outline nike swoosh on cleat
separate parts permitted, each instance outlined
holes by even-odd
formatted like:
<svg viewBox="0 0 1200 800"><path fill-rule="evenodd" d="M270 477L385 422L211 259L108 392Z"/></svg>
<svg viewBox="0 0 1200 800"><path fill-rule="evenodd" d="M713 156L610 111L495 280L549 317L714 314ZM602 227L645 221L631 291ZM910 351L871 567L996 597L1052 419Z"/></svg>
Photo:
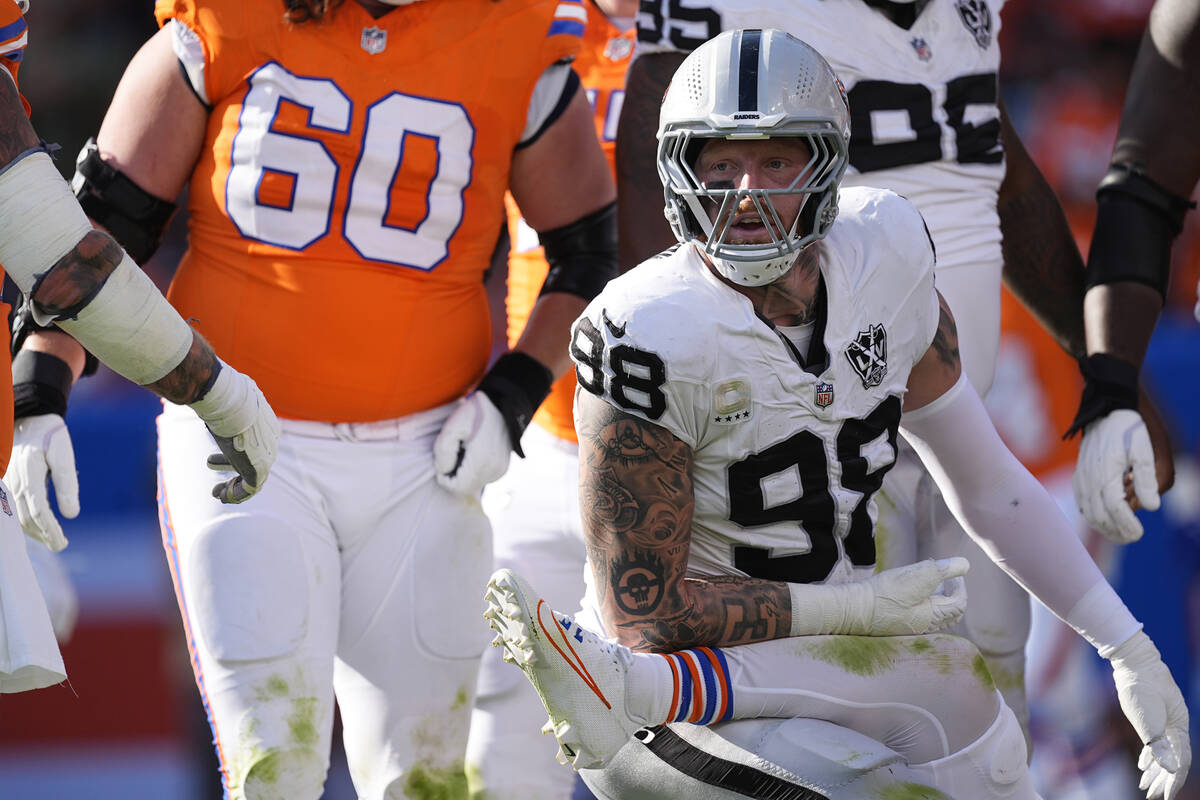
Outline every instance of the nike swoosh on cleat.
<svg viewBox="0 0 1200 800"><path fill-rule="evenodd" d="M612 709L611 705L599 688L597 683L575 651L561 625L551 616L553 623L553 630L557 631L559 637L570 651L573 658L568 656L558 645L542 618L542 609L545 604L544 599L539 598L536 613L537 620L548 641L593 692L604 704L607 708Z"/></svg>

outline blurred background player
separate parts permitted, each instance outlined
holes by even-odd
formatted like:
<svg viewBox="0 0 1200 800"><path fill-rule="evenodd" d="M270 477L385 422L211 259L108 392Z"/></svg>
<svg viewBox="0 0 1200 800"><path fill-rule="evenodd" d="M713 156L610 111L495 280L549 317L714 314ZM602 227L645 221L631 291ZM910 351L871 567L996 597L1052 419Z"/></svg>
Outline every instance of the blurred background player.
<svg viewBox="0 0 1200 800"><path fill-rule="evenodd" d="M1182 229L1184 214L1196 205L1189 200L1200 177L1200 149L1190 134L1200 123L1200 4L1186 0L1158 0L1152 10L1130 81L1110 166L1097 191L1098 212L1088 257L1084 311L1086 330L1086 357L1079 360L1085 382L1078 411L1067 436L1083 431L1075 484L1076 501L1088 522L1114 541L1125 544L1141 537L1143 528L1124 499L1131 488L1142 508L1158 509L1161 474L1156 481L1154 452L1136 400L1140 372L1153 331L1168 294L1172 243ZM1200 320L1200 298L1195 313Z"/></svg>
<svg viewBox="0 0 1200 800"><path fill-rule="evenodd" d="M505 475L484 490L483 505L493 526L494 566L519 569L561 608L577 608L584 591L585 553L579 507L578 447L572 416L575 382L573 370L558 379L521 440L526 458L513 457ZM487 648L482 663L467 752L468 774L472 794L495 800L564 800L571 795L575 776L555 763L556 742L538 733L546 715L536 695L516 670L503 663L499 648ZM588 16L583 48L573 64L592 107L596 132L611 166L614 156L616 127L624 94L625 74L634 50L637 0L584 0ZM527 225L511 195L506 198L511 249L508 259L507 326L510 345L518 342L549 267L535 232Z"/></svg>
<svg viewBox="0 0 1200 800"><path fill-rule="evenodd" d="M254 382L221 362L204 339L193 331L110 236L94 230L49 158L49 146L41 141L28 121L29 105L17 89L17 76L29 34L23 15L29 3L0 2L0 117L5 121L0 140L0 257L6 275L26 297L33 316L43 324L53 322L79 340L116 371L174 403L189 404L209 438L205 450L220 449L209 461L237 474L212 488L210 496L223 503L244 501L264 486L278 447L279 424ZM67 541L46 537L35 516L49 507L30 509L27 494L11 495L0 486L0 545L2 549L0 582L0 692L16 692L48 686L66 678L49 617L28 558L22 529L59 551ZM64 396L74 378L70 367L44 351L23 365L31 374L53 377ZM14 438L10 382L0 392L0 454L6 467ZM79 348L66 333L54 332L47 341ZM5 359L5 368L12 374L12 363ZM74 475L64 477L65 489Z"/></svg>
<svg viewBox="0 0 1200 800"><path fill-rule="evenodd" d="M639 19L639 56L632 65L618 139L622 263L634 263L673 241L654 201L652 133L662 92L685 52L725 28L766 25L794 32L828 58L846 87L851 110L850 163L843 186L868 185L893 189L916 204L930 229L937 252L938 287L956 314L964 368L977 391L984 397L992 384L999 336L1002 270L1022 291L1021 296L1053 324L1063 346L1082 352L1082 321L1077 311L1083 285L1077 284L1075 297L1038 292L1041 273L1051 270L1080 274L1083 266L1056 198L1023 148L999 100L1001 3L972 0L832 0L828 2L755 6L708 4L675 15L670 4L645 0ZM903 444L897 466L886 476L880 498L876 545L881 568L907 563L929 555L967 554L975 568L967 578L971 606L959 630L979 647L1005 697L1026 727L1028 716L1024 694L1024 649L1029 627L1029 598L966 537L911 451ZM1170 450L1161 425L1156 425L1156 450L1169 464Z"/></svg>
<svg viewBox="0 0 1200 800"><path fill-rule="evenodd" d="M260 504L235 515L189 494L198 476L188 461L204 434L192 421L167 409L159 420L163 534L202 699L210 718L226 794L234 798L318 798L326 778L336 691L350 773L361 798L411 796L432 785L454 794L465 790L462 759L483 636L478 599L457 589L484 581L491 565L491 533L478 501L483 484L502 473L532 413L566 363L567 326L611 274L611 265L583 256L614 247L612 179L570 60L578 49L586 15L580 2L374 2L164 2L155 7L161 29L131 60L98 135L81 153L77 189L95 221L111 229L133 228L156 242L163 221L140 214L168 203L189 183L189 245L169 297L232 361L255 373L283 414L282 473ZM487 370L490 326L483 277L501 222L504 190L512 193L555 264L518 345ZM475 25L464 35L464 13Z"/></svg>

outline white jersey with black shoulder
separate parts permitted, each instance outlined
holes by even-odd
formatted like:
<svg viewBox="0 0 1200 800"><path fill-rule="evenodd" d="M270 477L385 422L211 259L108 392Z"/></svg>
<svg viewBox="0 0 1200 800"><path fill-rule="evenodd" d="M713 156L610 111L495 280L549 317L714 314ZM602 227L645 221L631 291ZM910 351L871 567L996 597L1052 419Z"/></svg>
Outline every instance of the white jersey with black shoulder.
<svg viewBox="0 0 1200 800"><path fill-rule="evenodd" d="M840 192L840 215L819 247L825 300L806 359L753 308L750 300L714 275L695 246L682 246L648 261L608 284L573 326L571 348L580 391L592 392L623 412L660 425L692 448L695 503L689 572L706 575L743 575L794 582L847 581L869 573L875 561L873 495L894 459L901 402L911 368L929 348L939 320L932 247L921 217L912 204L890 191L854 187Z"/></svg>
<svg viewBox="0 0 1200 800"><path fill-rule="evenodd" d="M999 35L1003 0L931 0L909 29L902 28L862 0L708 0L642 0L638 18L638 52L689 51L725 29L774 27L789 32L816 48L830 63L846 87L851 114L850 165L842 185L869 185L891 189L914 202L925 218L936 245L939 271L984 263L1001 264L1001 241L996 202L1004 171L998 106Z"/></svg>

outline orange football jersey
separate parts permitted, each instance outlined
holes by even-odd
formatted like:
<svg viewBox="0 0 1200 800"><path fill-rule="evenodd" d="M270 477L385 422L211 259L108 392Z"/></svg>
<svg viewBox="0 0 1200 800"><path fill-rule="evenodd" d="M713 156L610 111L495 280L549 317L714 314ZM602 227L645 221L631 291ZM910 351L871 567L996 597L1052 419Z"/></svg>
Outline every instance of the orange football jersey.
<svg viewBox="0 0 1200 800"><path fill-rule="evenodd" d="M20 8L13 0L0 0L0 64L6 69L17 87L18 72L27 42L27 26ZM13 433L13 399L8 325L4 325L0 341L0 347L3 351L2 359L7 377L0 384L0 475L4 474L11 456ZM10 304L0 302L0 313L6 320L11 310ZM27 116L30 109L28 104L17 90ZM9 509L8 501L4 498L4 509ZM0 269L0 282L5 275Z"/></svg>
<svg viewBox="0 0 1200 800"><path fill-rule="evenodd" d="M592 2L586 2L588 18L583 48L574 65L593 109L597 134L610 164L614 169L616 128L625 93L625 79L636 40L636 28L624 33L611 24ZM506 199L509 229L512 245L508 265L507 325L510 347L516 343L532 309L548 270L547 264L535 233L525 224L510 194ZM575 380L573 370L555 382L551 392L534 416L534 421L561 438L576 441L572 412Z"/></svg>
<svg viewBox="0 0 1200 800"><path fill-rule="evenodd" d="M338 422L388 419L435 407L465 393L481 377L490 353L490 325L483 276L496 242L514 147L522 137L533 87L548 66L578 52L585 18L579 0L429 0L401 6L376 19L351 0L321 23L289 24L279 0L157 0L156 15L160 25L173 18L195 32L204 53L203 92L211 106L205 145L190 179L190 246L169 289L168 299L207 337L222 358L254 378L280 416Z"/></svg>

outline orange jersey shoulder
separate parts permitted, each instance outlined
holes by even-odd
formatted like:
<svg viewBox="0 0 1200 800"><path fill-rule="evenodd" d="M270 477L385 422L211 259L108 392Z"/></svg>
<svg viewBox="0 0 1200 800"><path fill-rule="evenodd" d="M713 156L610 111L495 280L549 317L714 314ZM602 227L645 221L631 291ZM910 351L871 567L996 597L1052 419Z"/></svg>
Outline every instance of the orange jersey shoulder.
<svg viewBox="0 0 1200 800"><path fill-rule="evenodd" d="M624 98L626 76L636 41L636 29L622 32L611 24L593 3L587 3L587 26L582 49L574 64L593 111L596 133L611 167L615 170L615 144L617 124ZM548 270L537 236L524 222L516 205L509 196L506 203L511 244L507 302L509 343L515 344L527 320ZM561 438L575 440L572 410L575 383L572 371L559 379L535 416L534 421Z"/></svg>
<svg viewBox="0 0 1200 800"><path fill-rule="evenodd" d="M282 2L231 0L157 0L159 24L174 19L193 33L204 63L189 73L211 105L206 144L190 181L190 250L171 289L171 300L193 318L224 358L253 375L278 411L288 417L347 420L382 419L428 408L461 396L481 374L490 351L482 277L495 244L514 149L522 137L533 87L547 67L578 52L581 40L574 0L429 0L399 7L376 19L352 0L337 7L326 21L294 25L284 20ZM230 332L250 324L270 335L234 337ZM345 341L362 342L348 355Z"/></svg>
<svg viewBox="0 0 1200 800"><path fill-rule="evenodd" d="M0 63L9 73L18 88L18 72L28 40L28 29L21 9L14 0L0 0ZM22 95L21 100L27 114L31 111L27 102Z"/></svg>

